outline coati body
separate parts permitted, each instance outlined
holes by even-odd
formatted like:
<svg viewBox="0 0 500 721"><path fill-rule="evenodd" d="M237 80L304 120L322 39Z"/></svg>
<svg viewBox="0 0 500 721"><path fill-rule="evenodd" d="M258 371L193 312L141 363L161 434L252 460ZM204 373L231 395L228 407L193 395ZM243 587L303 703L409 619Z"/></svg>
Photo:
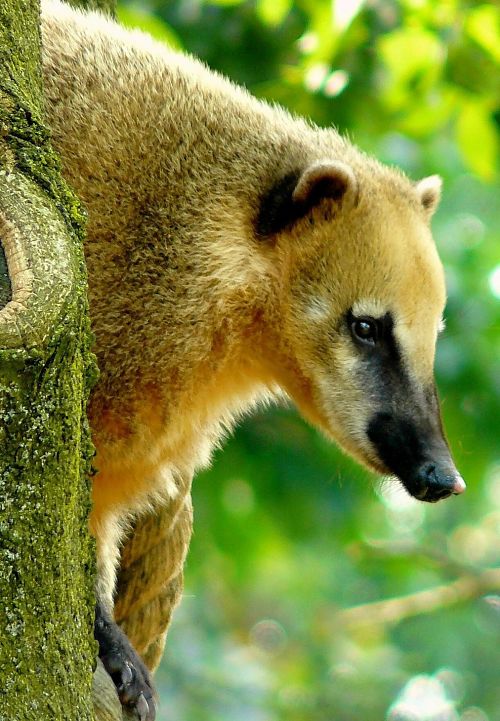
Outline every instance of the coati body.
<svg viewBox="0 0 500 721"><path fill-rule="evenodd" d="M375 472L397 474L411 494L428 501L463 491L464 485L453 464L442 432L433 380L434 348L446 296L442 269L429 229L429 219L439 199L439 180L431 177L417 184L365 155L331 129L322 129L259 101L189 57L176 54L142 33L127 31L97 13L80 13L55 0L42 0L42 31L46 113L65 176L89 211L86 245L91 313L101 377L91 399L89 414L97 451L91 526L97 539L100 571L99 597L111 609L115 566L122 519L154 500L176 495L176 479L190 477L210 459L211 450L239 415L263 399L288 394L305 417ZM123 698L133 705L137 700L117 685ZM143 718L154 718L151 707Z"/></svg>

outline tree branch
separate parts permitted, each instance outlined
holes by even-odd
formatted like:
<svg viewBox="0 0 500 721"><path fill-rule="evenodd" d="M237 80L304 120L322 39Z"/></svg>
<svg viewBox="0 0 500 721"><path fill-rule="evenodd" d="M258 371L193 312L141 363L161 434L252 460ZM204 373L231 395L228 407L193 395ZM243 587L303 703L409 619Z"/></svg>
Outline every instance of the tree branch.
<svg viewBox="0 0 500 721"><path fill-rule="evenodd" d="M335 617L335 623L343 628L351 629L359 626L378 625L393 626L407 618L422 614L428 614L453 605L477 598L489 592L500 590L500 569L486 569L475 574L465 575L450 583L405 596L355 606L338 612Z"/></svg>

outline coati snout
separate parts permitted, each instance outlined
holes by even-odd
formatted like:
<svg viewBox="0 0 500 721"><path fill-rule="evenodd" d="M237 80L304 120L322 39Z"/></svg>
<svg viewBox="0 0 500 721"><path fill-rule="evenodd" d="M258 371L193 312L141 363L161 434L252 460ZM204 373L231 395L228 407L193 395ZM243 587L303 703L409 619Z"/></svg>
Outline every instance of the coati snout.
<svg viewBox="0 0 500 721"><path fill-rule="evenodd" d="M385 467L399 478L410 495L422 501L433 502L462 493L466 488L465 483L456 469L446 442L440 430L436 430L419 428L419 420L409 419L388 413L378 413L371 420L367 430L367 434Z"/></svg>

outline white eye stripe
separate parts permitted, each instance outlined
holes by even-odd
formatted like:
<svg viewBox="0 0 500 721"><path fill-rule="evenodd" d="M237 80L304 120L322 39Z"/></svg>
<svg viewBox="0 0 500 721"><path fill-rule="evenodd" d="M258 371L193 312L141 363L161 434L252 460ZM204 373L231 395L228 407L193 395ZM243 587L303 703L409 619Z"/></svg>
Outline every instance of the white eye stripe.
<svg viewBox="0 0 500 721"><path fill-rule="evenodd" d="M387 311L387 309L381 301L374 299L362 299L357 301L353 304L352 311L353 315L357 317L368 316L379 318L384 316Z"/></svg>

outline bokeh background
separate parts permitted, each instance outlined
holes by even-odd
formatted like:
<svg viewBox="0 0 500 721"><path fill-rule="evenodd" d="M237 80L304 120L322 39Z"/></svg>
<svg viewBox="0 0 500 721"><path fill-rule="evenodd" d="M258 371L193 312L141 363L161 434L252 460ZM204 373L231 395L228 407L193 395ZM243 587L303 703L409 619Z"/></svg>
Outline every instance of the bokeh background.
<svg viewBox="0 0 500 721"><path fill-rule="evenodd" d="M437 172L444 177L444 200L432 223L448 278L447 328L438 345L437 372L445 420L457 463L468 483L467 495L431 507L417 503L393 486L381 486L301 421L293 409L270 409L248 419L215 457L212 469L195 479L195 533L187 565L185 596L170 632L166 655L156 678L162 700L160 721L500 721L500 186L498 172L500 109L500 10L497 4L458 0L297 0L145 0L141 2L122 0L117 14L123 23L144 28L160 39L194 54L266 100L276 101L324 126L334 124L363 149L406 170L415 179Z"/></svg>

